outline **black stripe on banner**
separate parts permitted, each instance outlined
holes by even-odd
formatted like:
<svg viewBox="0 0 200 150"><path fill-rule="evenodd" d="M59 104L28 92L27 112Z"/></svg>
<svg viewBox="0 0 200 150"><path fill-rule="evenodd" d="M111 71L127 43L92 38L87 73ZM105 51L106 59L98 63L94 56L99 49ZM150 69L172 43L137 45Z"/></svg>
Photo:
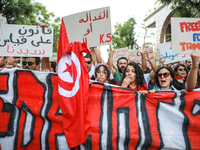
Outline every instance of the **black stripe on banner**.
<svg viewBox="0 0 200 150"><path fill-rule="evenodd" d="M145 140L143 145L141 149L144 150L148 149L151 145L152 141L151 133L150 130L150 126L149 119L147 113L147 111L145 105L145 96L141 94L140 97L141 106L142 120L144 127Z"/></svg>
<svg viewBox="0 0 200 150"><path fill-rule="evenodd" d="M128 107L124 107L122 108L118 108L117 111L117 144L116 142L117 146L117 150L120 150L118 146L119 144L120 133L119 135L120 131L120 127L119 129L120 125L120 114L124 114L125 118L125 127L124 125L125 129L125 134L123 146L125 150L128 150L128 146L130 141L130 135L129 120L129 112L130 108Z"/></svg>
<svg viewBox="0 0 200 150"><path fill-rule="evenodd" d="M100 124L99 122L100 126L100 130L99 145L99 149L101 150L105 149L100 145L102 145L101 138L102 138L103 130L103 115L105 112L103 110L104 105L105 101L105 95L107 98L107 121L108 125L107 132L108 137L107 138L107 149L110 150L112 149L112 119L113 103L113 98L112 87L110 86L105 86L104 84L103 90L103 94L101 96L101 109Z"/></svg>

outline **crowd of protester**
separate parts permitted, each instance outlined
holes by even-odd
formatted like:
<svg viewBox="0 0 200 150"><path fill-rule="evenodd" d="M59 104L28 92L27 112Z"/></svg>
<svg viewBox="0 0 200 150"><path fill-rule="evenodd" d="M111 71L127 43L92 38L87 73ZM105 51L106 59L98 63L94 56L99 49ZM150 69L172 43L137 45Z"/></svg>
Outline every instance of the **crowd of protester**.
<svg viewBox="0 0 200 150"><path fill-rule="evenodd" d="M114 49L111 44L109 58L106 64L101 57L99 50L95 47L90 48L91 54L87 54L84 56L90 79L98 82L111 84L120 86L124 88L129 88L138 91L143 94L152 93L159 91L168 91L172 90L175 91L179 90L186 91L191 91L196 88L200 88L200 54L196 51L192 52L190 60L185 60L185 63L165 64L164 58L160 57L160 63L157 67L156 64L150 60L149 53L145 50L146 45L140 50L141 58L141 64L134 62L134 58L130 55L129 60L125 57L120 57L117 61L117 66L113 66L113 59ZM31 70L49 72L53 72L57 73L57 63L52 61L49 62L49 58L42 58L42 60L38 57L26 57L22 58L18 57L6 57L0 56L0 71L6 68L14 68L27 69ZM147 66L147 62L149 62L150 66ZM20 58L21 60L22 63L20 65Z"/></svg>

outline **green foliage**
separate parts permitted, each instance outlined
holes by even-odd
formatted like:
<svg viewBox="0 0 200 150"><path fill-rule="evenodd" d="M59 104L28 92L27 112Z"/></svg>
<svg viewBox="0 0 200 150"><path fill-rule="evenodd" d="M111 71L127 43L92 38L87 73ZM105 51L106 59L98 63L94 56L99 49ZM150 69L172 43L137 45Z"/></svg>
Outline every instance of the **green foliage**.
<svg viewBox="0 0 200 150"><path fill-rule="evenodd" d="M45 23L48 25L53 27L54 29L54 39L59 39L60 30L60 26L61 18L59 17L54 20L54 23L50 24L49 22L51 21L52 17L54 17L54 13L52 12L48 12L43 4L30 0L0 0L0 11L6 19L8 24L14 24L33 25L38 25L38 23ZM53 52L56 52L55 46L54 45Z"/></svg>
<svg viewBox="0 0 200 150"><path fill-rule="evenodd" d="M115 26L115 31L112 35L112 41L115 48L119 48L128 47L132 49L138 48L137 41L135 37L136 33L134 31L136 23L134 18L132 17L133 18L129 18L128 21L124 22L123 26L121 23L117 23Z"/></svg>
<svg viewBox="0 0 200 150"><path fill-rule="evenodd" d="M169 5L170 3L172 4L171 9L174 11L175 15L175 16L180 17L188 17L199 18L200 16L200 5L199 0L158 0L158 2L162 2L161 3Z"/></svg>

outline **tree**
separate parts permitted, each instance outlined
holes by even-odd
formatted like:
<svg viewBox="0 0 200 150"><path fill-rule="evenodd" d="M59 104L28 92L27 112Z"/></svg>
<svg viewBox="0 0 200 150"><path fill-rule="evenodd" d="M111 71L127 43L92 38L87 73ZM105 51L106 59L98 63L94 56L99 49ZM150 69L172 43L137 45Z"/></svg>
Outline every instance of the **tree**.
<svg viewBox="0 0 200 150"><path fill-rule="evenodd" d="M8 24L15 24L32 25L36 25L40 22L48 24L50 26L54 27L54 39L59 39L60 27L61 18L59 17L54 20L54 23L50 24L51 20L54 16L54 13L52 12L47 12L49 11L45 9L47 8L40 3L29 0L0 0L0 12L6 19ZM55 47L53 51L56 52Z"/></svg>
<svg viewBox="0 0 200 150"><path fill-rule="evenodd" d="M51 16L52 17L54 17L54 13L50 12L47 11L45 5L44 7L41 3L35 2L31 3L33 2L30 0L0 0L0 13L2 13L5 18L6 16L7 23L10 24L18 24L33 25L37 25L39 21L47 24L49 24Z"/></svg>
<svg viewBox="0 0 200 150"><path fill-rule="evenodd" d="M132 17L127 20L129 21L124 22L123 26L121 23L117 23L115 26L115 31L112 35L112 38L113 44L115 48L119 48L128 47L132 49L135 48L133 49L138 49L139 47L136 42L137 42L136 38L135 37L136 33L134 31L136 23L135 19Z"/></svg>
<svg viewBox="0 0 200 150"><path fill-rule="evenodd" d="M199 0L159 0L157 1L163 3L161 4L165 4L169 5L170 3L172 4L171 9L174 11L175 15L175 16L180 17L188 17L199 18L200 16L200 7Z"/></svg>

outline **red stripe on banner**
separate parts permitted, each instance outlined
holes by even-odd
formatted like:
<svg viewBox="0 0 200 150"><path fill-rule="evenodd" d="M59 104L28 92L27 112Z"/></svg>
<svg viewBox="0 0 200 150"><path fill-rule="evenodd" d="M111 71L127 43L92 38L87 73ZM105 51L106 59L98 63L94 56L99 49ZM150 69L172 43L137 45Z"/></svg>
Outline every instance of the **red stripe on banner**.
<svg viewBox="0 0 200 150"><path fill-rule="evenodd" d="M55 149L59 149L57 148L56 147L55 141L57 140L56 138L56 134L63 134L64 130L63 132L62 115L62 114L56 111L59 111L59 107L60 107L58 99L58 92L57 94L58 88L58 84L57 86L58 81L58 77L57 76L53 76L51 77L52 83L52 89L51 88L48 88L52 90L49 91L50 94L53 94L48 96L52 96L52 99L48 99L50 100L52 104L48 114L48 118L51 120L51 128L49 133L48 142L49 140L49 145L50 149L54 150Z"/></svg>
<svg viewBox="0 0 200 150"><path fill-rule="evenodd" d="M185 96L185 105L184 112L187 116L186 118L185 116L185 121L188 121L185 123L188 123L188 129L186 125L185 129L185 134L188 135L190 143L185 143L188 145L189 149L193 149L197 150L200 149L200 141L199 143L200 135L200 101L200 92L198 91L195 91L191 92L187 92Z"/></svg>
<svg viewBox="0 0 200 150"><path fill-rule="evenodd" d="M0 75L1 80L0 85L0 92L3 91L7 91L8 89L7 85L8 75Z"/></svg>
<svg viewBox="0 0 200 150"><path fill-rule="evenodd" d="M25 113L22 109L21 114L19 123L18 136L17 149L35 149L36 146L38 150L42 149L41 148L40 140L41 133L43 126L44 121L41 115L41 108L43 107L44 99L44 94L45 90L43 86L36 80L38 78L37 77L28 72L18 72L17 82L18 98L17 96L16 106L21 109L25 106L30 110L32 114L35 118L35 123L33 126L33 136L34 138L28 146L28 147L21 148L22 143L24 126L25 120ZM30 121L29 124L31 124Z"/></svg>

